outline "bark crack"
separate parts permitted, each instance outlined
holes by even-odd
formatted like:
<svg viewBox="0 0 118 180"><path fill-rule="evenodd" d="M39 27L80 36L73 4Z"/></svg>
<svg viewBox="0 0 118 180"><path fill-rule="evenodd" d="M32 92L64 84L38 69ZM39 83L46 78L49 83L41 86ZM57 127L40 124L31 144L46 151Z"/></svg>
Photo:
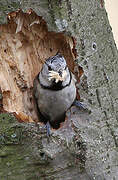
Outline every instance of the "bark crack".
<svg viewBox="0 0 118 180"><path fill-rule="evenodd" d="M108 128L109 129L114 141L116 147L118 147L118 143L115 135L113 130L111 128L107 120L108 120L107 114L106 111L103 111L104 114L106 119L106 124Z"/></svg>
<svg viewBox="0 0 118 180"><path fill-rule="evenodd" d="M99 91L100 90L96 89L96 94L99 105L99 107L101 107L101 103L99 95Z"/></svg>
<svg viewBox="0 0 118 180"><path fill-rule="evenodd" d="M69 20L71 21L71 17L72 13L71 3L70 0L66 0L67 3L68 13Z"/></svg>

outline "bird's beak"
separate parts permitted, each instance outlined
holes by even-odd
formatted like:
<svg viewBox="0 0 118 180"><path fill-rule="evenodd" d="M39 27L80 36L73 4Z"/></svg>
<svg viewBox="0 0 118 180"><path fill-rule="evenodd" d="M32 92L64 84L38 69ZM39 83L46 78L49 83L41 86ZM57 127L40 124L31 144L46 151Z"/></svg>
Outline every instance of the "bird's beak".
<svg viewBox="0 0 118 180"><path fill-rule="evenodd" d="M49 78L48 79L50 80L55 79L55 82L58 83L58 81L64 81L66 79L67 73L65 70L61 71L61 70L58 72L54 71L50 71L49 74Z"/></svg>
<svg viewBox="0 0 118 180"><path fill-rule="evenodd" d="M63 71L60 72L59 70L59 76L61 77L61 81L64 81L66 79L67 73L64 69Z"/></svg>

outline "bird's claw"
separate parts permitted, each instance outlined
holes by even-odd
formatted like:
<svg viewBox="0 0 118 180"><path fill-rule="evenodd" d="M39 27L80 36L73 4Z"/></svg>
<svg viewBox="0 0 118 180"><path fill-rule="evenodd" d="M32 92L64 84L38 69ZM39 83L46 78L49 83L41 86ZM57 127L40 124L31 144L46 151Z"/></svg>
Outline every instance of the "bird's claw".
<svg viewBox="0 0 118 180"><path fill-rule="evenodd" d="M51 133L50 130L51 129L49 121L48 121L44 127L45 127L47 132L47 136L49 137Z"/></svg>
<svg viewBox="0 0 118 180"><path fill-rule="evenodd" d="M73 104L74 105L78 107L80 107L86 109L86 106L79 101L76 100Z"/></svg>

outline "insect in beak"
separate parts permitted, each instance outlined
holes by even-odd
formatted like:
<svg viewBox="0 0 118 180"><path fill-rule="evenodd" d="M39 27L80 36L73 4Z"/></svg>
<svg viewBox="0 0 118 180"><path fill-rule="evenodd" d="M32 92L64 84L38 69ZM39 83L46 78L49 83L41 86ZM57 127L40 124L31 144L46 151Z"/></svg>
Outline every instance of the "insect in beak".
<svg viewBox="0 0 118 180"><path fill-rule="evenodd" d="M49 71L49 79L48 77L49 81L53 79L55 79L55 82L58 83L60 81L64 81L67 75L67 73L64 69L63 71L60 70L59 72L53 71Z"/></svg>

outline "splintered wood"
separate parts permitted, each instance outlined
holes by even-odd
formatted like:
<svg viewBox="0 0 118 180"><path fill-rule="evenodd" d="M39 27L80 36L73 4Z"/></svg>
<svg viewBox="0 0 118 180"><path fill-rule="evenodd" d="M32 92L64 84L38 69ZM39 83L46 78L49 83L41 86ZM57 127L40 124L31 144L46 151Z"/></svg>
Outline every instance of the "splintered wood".
<svg viewBox="0 0 118 180"><path fill-rule="evenodd" d="M37 16L35 12L30 9L25 13L20 10L8 14L8 24L0 25L0 87L2 92L3 100L2 99L3 105L3 109L8 112L13 112L16 114L17 118L23 121L29 122L38 121L38 117L34 105L33 94L32 96L33 81L35 77L41 69L43 64L48 57L55 55L58 51L64 56L67 61L68 65L73 72L74 68L74 62L75 54L73 53L74 43L73 38L64 35L63 33L49 32L47 26L46 22L44 21L42 17Z"/></svg>

